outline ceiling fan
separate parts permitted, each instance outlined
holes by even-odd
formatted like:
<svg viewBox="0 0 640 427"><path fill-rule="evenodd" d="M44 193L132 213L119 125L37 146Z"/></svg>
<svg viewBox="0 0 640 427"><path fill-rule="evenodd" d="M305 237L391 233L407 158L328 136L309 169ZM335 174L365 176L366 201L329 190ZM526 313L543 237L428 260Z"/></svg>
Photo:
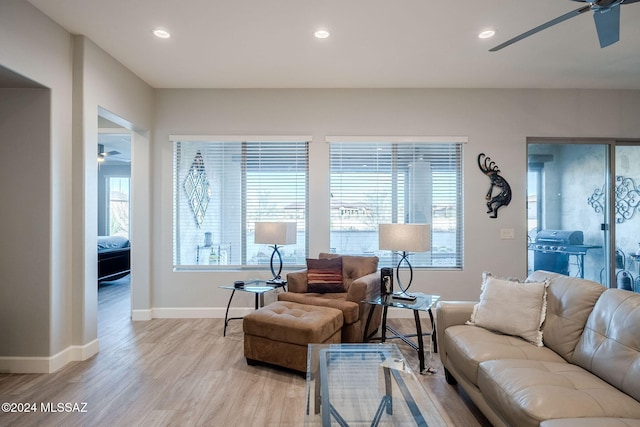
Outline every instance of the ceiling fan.
<svg viewBox="0 0 640 427"><path fill-rule="evenodd" d="M121 152L114 150L109 151L105 152L104 144L98 144L98 160L100 161L104 161L105 157L117 155L121 154Z"/></svg>
<svg viewBox="0 0 640 427"><path fill-rule="evenodd" d="M571 0L577 2L588 3L584 6L560 16L521 34L501 44L490 49L491 52L495 52L523 39L539 32L545 29L591 10L592 11L601 48L611 45L619 40L620 20L620 10L619 6L637 2L640 0Z"/></svg>

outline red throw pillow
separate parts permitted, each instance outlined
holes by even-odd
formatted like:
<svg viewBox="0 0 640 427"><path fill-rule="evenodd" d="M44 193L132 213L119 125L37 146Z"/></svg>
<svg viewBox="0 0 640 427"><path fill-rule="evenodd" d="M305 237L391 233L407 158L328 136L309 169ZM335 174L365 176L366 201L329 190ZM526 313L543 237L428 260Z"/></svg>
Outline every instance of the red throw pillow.
<svg viewBox="0 0 640 427"><path fill-rule="evenodd" d="M337 257L328 259L307 259L307 272L308 292L323 293L332 293L345 292L342 275L342 257Z"/></svg>

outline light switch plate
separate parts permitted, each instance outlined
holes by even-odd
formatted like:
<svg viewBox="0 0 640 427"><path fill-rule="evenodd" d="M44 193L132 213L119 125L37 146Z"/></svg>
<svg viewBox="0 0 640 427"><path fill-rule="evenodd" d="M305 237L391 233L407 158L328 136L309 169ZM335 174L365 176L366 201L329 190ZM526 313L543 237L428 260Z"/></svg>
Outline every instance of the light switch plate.
<svg viewBox="0 0 640 427"><path fill-rule="evenodd" d="M515 235L514 230L513 228L504 228L500 230L500 238L503 239L514 239Z"/></svg>

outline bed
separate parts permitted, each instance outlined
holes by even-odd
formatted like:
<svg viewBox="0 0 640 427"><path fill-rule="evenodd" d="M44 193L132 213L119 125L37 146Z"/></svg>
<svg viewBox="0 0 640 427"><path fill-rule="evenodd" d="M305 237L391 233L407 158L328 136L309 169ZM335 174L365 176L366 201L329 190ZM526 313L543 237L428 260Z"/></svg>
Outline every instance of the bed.
<svg viewBox="0 0 640 427"><path fill-rule="evenodd" d="M98 282L108 280L115 280L124 276L130 273L130 242L127 238L120 236L98 236Z"/></svg>

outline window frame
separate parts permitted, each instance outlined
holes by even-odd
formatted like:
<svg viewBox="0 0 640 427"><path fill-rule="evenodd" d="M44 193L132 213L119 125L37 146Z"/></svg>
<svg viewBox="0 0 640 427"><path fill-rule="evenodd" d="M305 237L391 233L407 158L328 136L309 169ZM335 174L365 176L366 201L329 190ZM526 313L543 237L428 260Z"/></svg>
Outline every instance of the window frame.
<svg viewBox="0 0 640 427"><path fill-rule="evenodd" d="M324 139L329 145L337 143L357 144L361 143L376 144L389 144L396 146L403 144L455 144L459 146L458 170L456 192L456 201L457 213L455 217L456 231L456 237L454 250L456 262L452 265L443 265L433 264L438 257L438 253L433 251L427 252L429 261L428 265L412 261L412 265L419 269L460 270L464 269L464 208L463 204L464 154L464 146L468 141L468 137L456 136L447 136L443 137L431 136L328 136ZM380 258L382 262L398 263L399 254L378 250L373 253ZM399 206L394 203L392 217L394 222L404 222L398 213ZM332 155L330 146L329 151L329 179L331 183L332 167ZM334 232L333 226L329 225L329 234ZM392 159L392 164L398 159ZM392 180L397 179L392 176ZM394 187L392 191L397 191ZM433 233L433 223L431 231ZM336 252L340 251L336 247Z"/></svg>
<svg viewBox="0 0 640 427"><path fill-rule="evenodd" d="M251 228L247 223L246 209L247 197L247 175L246 150L248 145L258 143L304 143L306 147L305 169L304 208L304 218L297 222L302 225L298 229L304 228L304 242L298 241L297 245L304 247L305 258L309 251L309 145L312 139L311 135L170 135L169 140L172 144L173 198L173 229L172 238L173 254L172 261L174 271L203 270L209 271L236 270L259 270L269 268L268 259L266 264L262 262L251 264L247 263L247 250L251 243L247 241L247 234ZM240 166L242 195L240 197L241 208L239 238L238 242L240 255L240 263L235 263L220 265L206 265L179 263L180 258L177 253L180 230L178 224L180 220L177 206L179 202L179 196L178 192L182 190L182 183L176 177L177 170L176 147L178 142L225 143L235 143L239 145L242 157ZM301 264L288 263L283 259L284 266L298 268ZM274 220L269 218L258 218L257 220Z"/></svg>

